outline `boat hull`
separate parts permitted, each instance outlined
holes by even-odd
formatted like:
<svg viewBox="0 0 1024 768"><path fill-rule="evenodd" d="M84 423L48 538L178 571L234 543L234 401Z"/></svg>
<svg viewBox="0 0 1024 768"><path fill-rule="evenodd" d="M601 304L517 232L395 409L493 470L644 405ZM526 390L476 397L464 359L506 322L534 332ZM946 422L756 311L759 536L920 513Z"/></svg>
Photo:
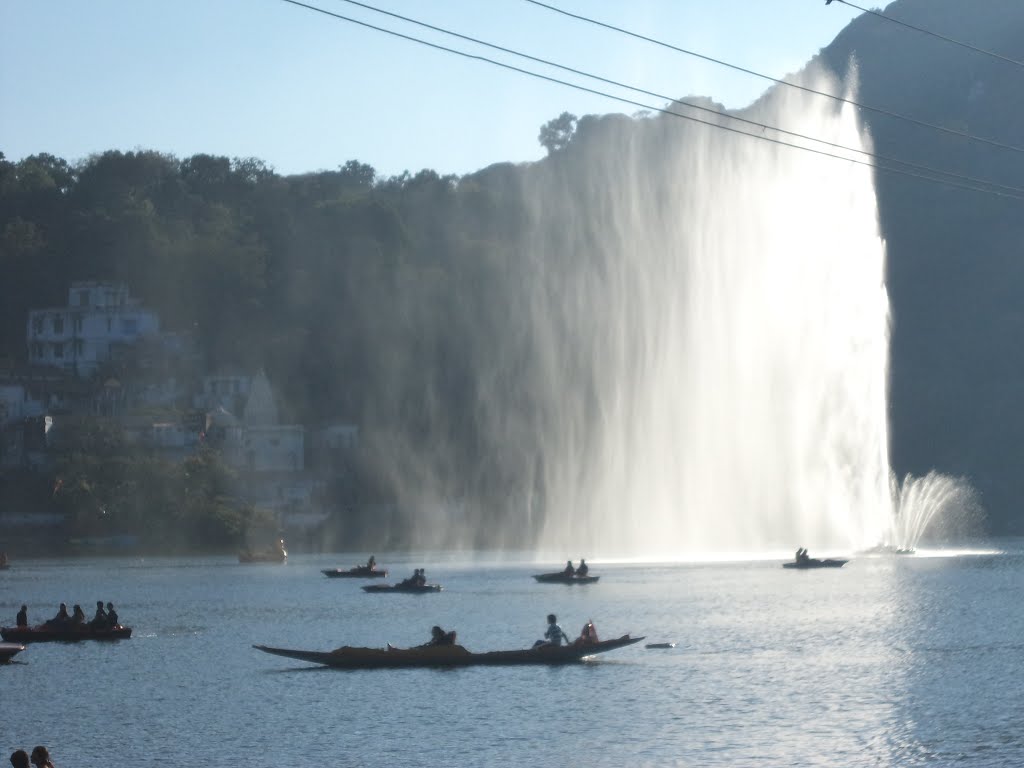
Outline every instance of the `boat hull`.
<svg viewBox="0 0 1024 768"><path fill-rule="evenodd" d="M5 642L0 644L0 664L6 663L10 662L15 655L25 650L25 645L18 643L12 643Z"/></svg>
<svg viewBox="0 0 1024 768"><path fill-rule="evenodd" d="M0 636L7 642L26 644L34 642L76 642L84 640L117 640L131 638L132 628L119 626L114 628L98 630L86 627L77 629L68 628L62 629L42 627L29 628L13 627L5 627L0 630Z"/></svg>
<svg viewBox="0 0 1024 768"><path fill-rule="evenodd" d="M541 665L552 666L576 663L588 657L640 642L644 637L633 638L626 634L620 638L587 644L560 646L544 646L530 649L473 653L460 646L439 646L415 649L383 649L344 647L330 652L309 651L254 645L255 649L271 654L341 669L385 669L406 668Z"/></svg>
<svg viewBox="0 0 1024 768"><path fill-rule="evenodd" d="M570 576L563 572L558 572L554 573L539 574L532 576L535 580L541 583L556 583L573 585L580 584L590 584L595 583L599 580L600 576L582 576L574 575Z"/></svg>
<svg viewBox="0 0 1024 768"><path fill-rule="evenodd" d="M841 559L826 559L824 560L812 559L805 562L789 562L781 564L783 568L792 569L806 569L829 568L839 568L846 564L849 560Z"/></svg>
<svg viewBox="0 0 1024 768"><path fill-rule="evenodd" d="M397 584L395 585L368 585L362 586L363 590L369 593L390 593L413 594L423 594L442 591L441 585L431 584L418 586L404 585Z"/></svg>
<svg viewBox="0 0 1024 768"><path fill-rule="evenodd" d="M383 578L387 576L387 570L368 569L362 566L362 568L342 569L323 569L322 573L329 578L357 578L361 579L378 578Z"/></svg>

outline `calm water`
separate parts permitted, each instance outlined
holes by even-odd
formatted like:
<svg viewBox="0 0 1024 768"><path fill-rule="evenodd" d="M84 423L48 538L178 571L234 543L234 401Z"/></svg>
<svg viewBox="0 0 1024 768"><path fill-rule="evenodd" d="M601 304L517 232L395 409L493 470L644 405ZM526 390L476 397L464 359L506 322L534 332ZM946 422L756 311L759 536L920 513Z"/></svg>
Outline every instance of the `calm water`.
<svg viewBox="0 0 1024 768"><path fill-rule="evenodd" d="M0 577L0 618L9 626L20 603L27 602L32 623L54 615L58 602L80 603L90 615L96 599L111 600L135 635L124 643L34 644L0 672L0 751L47 744L59 768L110 765L278 765L385 766L676 765L983 766L1024 766L1024 698L1020 684L1024 646L1024 541L994 543L992 551L897 558L861 558L836 571L790 572L776 561L663 565L591 564L601 583L583 588L536 584L528 575L555 568L491 559L482 568L468 559L377 557L399 577L422 565L447 591L421 596L364 594L359 581L326 579L318 569L353 564L364 556L295 557L286 565L241 565L228 558L18 562ZM563 668L476 668L456 670L343 671L317 668L254 651L252 642L324 650L344 644L378 646L423 643L433 623L458 630L461 643L474 650L524 647L543 634L546 613L555 612L571 636L591 617L601 635L645 634L650 642L678 642L673 650L622 649L585 664Z"/></svg>

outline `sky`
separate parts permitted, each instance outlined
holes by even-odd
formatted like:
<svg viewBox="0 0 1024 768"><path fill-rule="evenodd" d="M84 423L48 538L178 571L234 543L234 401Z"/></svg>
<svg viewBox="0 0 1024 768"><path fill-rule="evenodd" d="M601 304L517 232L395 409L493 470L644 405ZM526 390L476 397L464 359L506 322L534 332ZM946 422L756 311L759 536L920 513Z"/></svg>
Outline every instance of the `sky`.
<svg viewBox="0 0 1024 768"><path fill-rule="evenodd" d="M430 168L442 174L466 174L495 163L537 161L545 152L536 139L541 125L567 111L576 115L637 112L640 108L413 42L279 0L0 0L0 151L11 161L44 151L74 163L105 150L155 150L183 158L199 153L260 159L284 175L335 169L351 159L370 164L383 176ZM364 4L668 97L708 96L730 108L745 107L770 86L769 82L577 20L521 0L367 0ZM551 5L774 77L797 71L859 13L843 4L809 0L545 0ZM343 0L301 0L332 13L540 73L616 93L658 108L665 102L619 90L411 24Z"/></svg>

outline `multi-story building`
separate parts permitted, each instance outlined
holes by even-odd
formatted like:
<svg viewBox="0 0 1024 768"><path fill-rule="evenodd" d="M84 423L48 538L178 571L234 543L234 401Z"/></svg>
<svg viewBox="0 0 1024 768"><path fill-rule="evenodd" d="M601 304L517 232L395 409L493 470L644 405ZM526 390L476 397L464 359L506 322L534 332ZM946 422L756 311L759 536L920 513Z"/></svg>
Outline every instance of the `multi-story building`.
<svg viewBox="0 0 1024 768"><path fill-rule="evenodd" d="M103 363L110 360L118 346L132 344L145 337L158 334L160 323L156 313L141 306L139 301L131 297L125 285L99 281L72 282L69 289L68 306L29 311L27 331L29 361L34 364L52 365L82 375L90 375Z"/></svg>

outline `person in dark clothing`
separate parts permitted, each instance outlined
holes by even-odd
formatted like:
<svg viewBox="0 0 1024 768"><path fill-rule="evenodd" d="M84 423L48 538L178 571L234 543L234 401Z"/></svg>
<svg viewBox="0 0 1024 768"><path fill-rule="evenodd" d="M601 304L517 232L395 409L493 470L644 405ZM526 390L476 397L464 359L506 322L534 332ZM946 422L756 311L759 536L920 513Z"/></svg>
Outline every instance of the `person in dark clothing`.
<svg viewBox="0 0 1024 768"><path fill-rule="evenodd" d="M47 748L43 746L36 746L33 750L30 758L32 765L36 768L54 768L53 764L51 761Z"/></svg>
<svg viewBox="0 0 1024 768"><path fill-rule="evenodd" d="M570 577L575 575L576 571L572 564L571 560L567 561L567 565L563 571L563 574Z"/></svg>
<svg viewBox="0 0 1024 768"><path fill-rule="evenodd" d="M83 626L86 622L86 617L83 610L80 605L77 604L73 606L73 612L70 621L70 625L76 627Z"/></svg>
<svg viewBox="0 0 1024 768"><path fill-rule="evenodd" d="M113 628L117 627L119 621L118 616L111 601L106 603L108 627Z"/></svg>
<svg viewBox="0 0 1024 768"><path fill-rule="evenodd" d="M103 601L97 601L96 605L97 605L94 617L90 623L90 627L97 629L106 629L109 625L108 616L104 609Z"/></svg>
<svg viewBox="0 0 1024 768"><path fill-rule="evenodd" d="M442 627L434 625L431 631L431 640L427 643L421 646L422 648L436 646L450 646L455 645L456 639L456 631L450 631L446 632Z"/></svg>
<svg viewBox="0 0 1024 768"><path fill-rule="evenodd" d="M16 622L17 627L22 628L27 628L28 624L27 617L27 606L22 604L20 611L17 613Z"/></svg>
<svg viewBox="0 0 1024 768"><path fill-rule="evenodd" d="M50 620L45 623L46 626L57 627L63 627L70 623L70 617L65 603L61 603L57 614Z"/></svg>
<svg viewBox="0 0 1024 768"><path fill-rule="evenodd" d="M19 749L10 755L10 761L13 768L31 768L28 753Z"/></svg>
<svg viewBox="0 0 1024 768"><path fill-rule="evenodd" d="M582 557L579 567L576 570L576 575L580 577L586 577L588 573L589 568Z"/></svg>

